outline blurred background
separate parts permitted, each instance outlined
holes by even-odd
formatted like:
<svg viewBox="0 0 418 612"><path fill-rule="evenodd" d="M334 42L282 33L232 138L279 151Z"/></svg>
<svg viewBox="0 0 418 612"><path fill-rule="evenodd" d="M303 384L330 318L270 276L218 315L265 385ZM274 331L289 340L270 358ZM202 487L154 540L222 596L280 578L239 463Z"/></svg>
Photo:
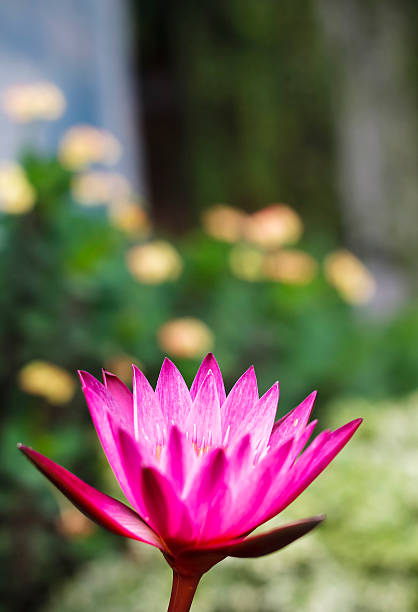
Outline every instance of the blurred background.
<svg viewBox="0 0 418 612"><path fill-rule="evenodd" d="M157 552L103 532L60 497L15 449L18 441L31 445L108 493L120 495L99 446L78 384L76 369L86 369L98 376L103 366L130 383L132 361L155 383L164 355L173 359L190 384L203 354L213 349L229 387L254 362L261 394L278 378L282 389L278 415L283 415L315 388L320 390L315 411L323 429L362 415L366 422L341 456L279 520L326 512L329 518L318 531L276 555L253 561L226 560L209 574L200 587L195 608L203 611L269 611L414 612L418 606L418 423L417 194L417 4L411 0L280 0L225 0L197 4L191 1L133 0L4 0L0 7L0 331L1 455L0 611L73 612L160 611L169 598L169 571Z"/></svg>

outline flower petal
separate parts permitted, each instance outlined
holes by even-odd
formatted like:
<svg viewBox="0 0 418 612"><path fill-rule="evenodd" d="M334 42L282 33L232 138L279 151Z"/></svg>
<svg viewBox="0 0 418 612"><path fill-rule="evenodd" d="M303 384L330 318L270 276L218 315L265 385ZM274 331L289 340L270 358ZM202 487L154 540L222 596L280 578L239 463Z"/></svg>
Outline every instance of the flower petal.
<svg viewBox="0 0 418 612"><path fill-rule="evenodd" d="M326 516L319 515L282 526L276 529L262 534L249 537L235 543L214 547L207 548L208 552L222 554L233 557L244 558L252 558L267 555L283 548L306 534L322 522Z"/></svg>
<svg viewBox="0 0 418 612"><path fill-rule="evenodd" d="M218 486L224 484L227 466L227 461L224 449L219 448L208 452L207 456L203 458L199 467L195 472L194 477L189 489L185 494L185 502L196 524L200 524L207 511L207 508L217 491Z"/></svg>
<svg viewBox="0 0 418 612"><path fill-rule="evenodd" d="M356 419L332 432L322 432L309 446L299 458L285 480L281 484L284 495L279 495L277 503L272 505L263 518L259 522L264 522L279 513L285 508L308 487L311 483L327 466L343 448L351 438L361 423L363 419Z"/></svg>
<svg viewBox="0 0 418 612"><path fill-rule="evenodd" d="M272 430L276 413L279 396L279 386L277 381L257 402L257 400L247 412L241 416L241 420L233 432L232 430L229 439L230 443L245 434L250 433L253 447L258 453L262 453L266 446Z"/></svg>
<svg viewBox="0 0 418 612"><path fill-rule="evenodd" d="M170 431L168 443L162 458L163 462L163 471L168 477L179 496L181 496L188 476L193 473L195 462L198 460L190 442L180 431L177 426L173 426Z"/></svg>
<svg viewBox="0 0 418 612"><path fill-rule="evenodd" d="M222 442L221 421L221 416L219 400L216 385L216 381L213 373L210 369L198 390L184 428L189 434L191 440L197 451L206 449L204 447L220 446Z"/></svg>
<svg viewBox="0 0 418 612"><path fill-rule="evenodd" d="M269 445L273 446L281 444L287 439L302 431L305 428L310 416L317 393L315 390L300 404L274 424L269 441Z"/></svg>
<svg viewBox="0 0 418 612"><path fill-rule="evenodd" d="M159 401L162 413L168 423L172 425L174 424L181 427L184 423L189 414L192 405L190 393L184 380L177 368L168 358L165 358L161 369L156 388L156 395Z"/></svg>
<svg viewBox="0 0 418 612"><path fill-rule="evenodd" d="M132 404L125 401L119 403L109 390L93 376L87 372L83 371L79 371L79 375L81 380L83 393L86 394L86 390L92 391L97 396L98 404L95 409L100 407L100 411L102 411L104 407L111 415L113 420L116 422L127 431L133 433L133 408Z"/></svg>
<svg viewBox="0 0 418 612"><path fill-rule="evenodd" d="M124 408L116 401L108 390L92 376L86 372L80 372L80 377L83 384L83 390L91 416L103 449L110 465L121 487L130 503L134 506L134 498L122 467L118 450L116 446L110 423L116 428L124 429L133 435L133 418L131 418L124 412Z"/></svg>
<svg viewBox="0 0 418 612"><path fill-rule="evenodd" d="M209 353L202 362L197 373L190 390L191 399L194 400L202 383L206 377L209 370L212 371L215 378L217 391L220 405L222 405L226 398L224 384L221 372L218 364L213 354Z"/></svg>
<svg viewBox="0 0 418 612"><path fill-rule="evenodd" d="M183 547L185 542L190 542L193 538L193 526L186 507L173 488L167 478L156 469L152 467L144 467L141 471L141 485L142 495L147 512L145 519L160 536L171 548L176 547Z"/></svg>
<svg viewBox="0 0 418 612"><path fill-rule="evenodd" d="M128 414L133 414L133 397L131 392L125 384L116 376L108 371L102 370L103 379L105 387L111 393L113 397L120 406L122 406L124 411Z"/></svg>
<svg viewBox="0 0 418 612"><path fill-rule="evenodd" d="M64 468L36 451L23 445L17 446L28 458L81 512L100 525L117 534L147 543L164 551L164 545L155 532L132 510L120 502L107 495L96 490Z"/></svg>
<svg viewBox="0 0 418 612"><path fill-rule="evenodd" d="M241 422L259 400L257 382L253 365L239 378L228 395L221 409L222 425L222 431L224 438L224 444L233 439L236 431L241 431L240 426Z"/></svg>
<svg viewBox="0 0 418 612"><path fill-rule="evenodd" d="M133 391L134 413L134 437L138 441L146 440L154 449L158 446L161 448L164 444L167 433L166 420L163 415L156 395L147 379L139 369L133 364Z"/></svg>

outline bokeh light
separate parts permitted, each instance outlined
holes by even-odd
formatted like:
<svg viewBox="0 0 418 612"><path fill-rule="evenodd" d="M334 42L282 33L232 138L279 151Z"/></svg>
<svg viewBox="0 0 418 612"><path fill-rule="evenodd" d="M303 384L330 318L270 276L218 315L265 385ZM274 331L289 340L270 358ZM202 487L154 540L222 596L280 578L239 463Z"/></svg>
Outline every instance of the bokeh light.
<svg viewBox="0 0 418 612"><path fill-rule="evenodd" d="M66 101L63 92L55 84L45 81L28 83L14 84L5 89L2 94L2 103L3 111L14 121L18 123L26 123L38 120L51 121L58 119L64 113L66 106Z"/></svg>
<svg viewBox="0 0 418 612"><path fill-rule="evenodd" d="M248 241L263 248L272 248L297 242L301 237L303 230L303 226L300 216L291 208L284 204L272 204L254 213L248 217L245 227L245 236Z"/></svg>
<svg viewBox="0 0 418 612"><path fill-rule="evenodd" d="M158 342L161 349L173 357L184 358L196 358L204 355L214 348L214 335L207 325L202 321L192 317L185 317L167 321L158 331Z"/></svg>
<svg viewBox="0 0 418 612"><path fill-rule="evenodd" d="M40 396L44 398L52 404L58 405L67 403L73 398L76 388L76 382L73 376L64 369L56 365L40 360L34 360L22 367L19 372L18 377L18 383L21 389L26 393Z"/></svg>
<svg viewBox="0 0 418 612"><path fill-rule="evenodd" d="M372 275L360 260L352 253L346 250L340 250L328 255L325 261L325 272L327 280L334 286L344 300L350 303L357 304L361 304L366 303L371 300L375 292L376 287L374 279Z"/></svg>
<svg viewBox="0 0 418 612"><path fill-rule="evenodd" d="M59 147L59 158L64 167L74 170L81 169L95 163L101 163L107 165L115 164L120 158L122 149L120 144L116 138L108 131L89 125L77 125L70 128L64 135L61 140Z"/></svg>
<svg viewBox="0 0 418 612"><path fill-rule="evenodd" d="M34 189L29 182L22 167L15 163L5 163L0 166L0 210L6 213L16 215L25 213L31 210L35 204L36 198L36 194Z"/></svg>
<svg viewBox="0 0 418 612"><path fill-rule="evenodd" d="M180 276L183 266L182 260L178 252L169 242L161 240L157 240L143 245L138 245L133 247L128 250L126 257L128 268L135 279L145 284L159 284L168 281L175 281Z"/></svg>

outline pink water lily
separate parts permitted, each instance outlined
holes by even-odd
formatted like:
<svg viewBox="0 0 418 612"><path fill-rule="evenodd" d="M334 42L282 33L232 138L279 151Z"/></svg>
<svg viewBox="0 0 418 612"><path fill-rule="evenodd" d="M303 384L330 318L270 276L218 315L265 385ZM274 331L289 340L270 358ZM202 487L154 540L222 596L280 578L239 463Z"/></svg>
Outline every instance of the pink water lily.
<svg viewBox="0 0 418 612"><path fill-rule="evenodd" d="M322 520L322 516L308 518L259 535L250 535L253 530L282 511L321 473L349 440L361 422L359 418L334 431L324 431L304 450L317 421L308 423L316 394L312 393L299 406L275 423L279 389L277 382L260 398L254 368L250 366L226 396L222 376L214 356L210 353L203 361L189 390L178 370L170 360L164 360L155 391L140 370L133 365L133 394L114 374L103 372L104 385L87 372L80 372L82 386L98 436L111 467L131 507L93 488L53 461L26 446L19 445L20 450L84 513L99 524L120 535L147 543L161 550L173 570L173 587L169 610L189 610L200 576L226 557L258 557L280 549L308 532Z"/></svg>

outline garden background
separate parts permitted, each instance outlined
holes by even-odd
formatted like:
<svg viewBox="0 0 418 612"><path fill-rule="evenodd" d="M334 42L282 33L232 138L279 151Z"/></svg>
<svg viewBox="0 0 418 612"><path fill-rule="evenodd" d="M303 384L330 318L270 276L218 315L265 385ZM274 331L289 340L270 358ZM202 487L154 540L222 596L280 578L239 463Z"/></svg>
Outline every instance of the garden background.
<svg viewBox="0 0 418 612"><path fill-rule="evenodd" d="M418 605L418 411L417 206L416 3L406 0L300 0L228 0L200 3L188 1L46 0L7 0L0 6L0 258L1 532L0 612L160 611L168 600L168 571L158 553L104 532L66 503L16 451L17 441L30 445L116 497L117 487L100 450L77 379L77 368L99 375L103 366L129 382L132 361L155 383L163 357L170 356L190 383L205 351L214 350L228 387L253 362L261 393L279 378L281 393L278 415L283 415L316 388L319 392L315 410L322 429L362 415L366 419L355 438L318 481L285 512L287 519L325 512L328 518L318 531L276 555L253 561L226 560L203 580L194 605L200 610L385 612L390 610L415 611Z"/></svg>

